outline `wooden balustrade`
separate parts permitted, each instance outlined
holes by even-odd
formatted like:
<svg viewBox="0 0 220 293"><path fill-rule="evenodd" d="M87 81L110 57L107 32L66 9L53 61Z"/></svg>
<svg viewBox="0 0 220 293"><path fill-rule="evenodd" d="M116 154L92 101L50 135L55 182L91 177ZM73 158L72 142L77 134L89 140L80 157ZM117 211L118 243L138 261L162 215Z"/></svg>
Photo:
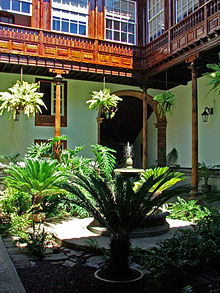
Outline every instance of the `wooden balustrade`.
<svg viewBox="0 0 220 293"><path fill-rule="evenodd" d="M167 31L156 39L149 43L146 47L146 62L147 66L152 66L164 59L177 52L190 46L190 45L207 37L214 32L220 29L220 0L210 0L200 7L195 11L177 24L172 27Z"/></svg>
<svg viewBox="0 0 220 293"><path fill-rule="evenodd" d="M33 28L29 28L11 24L0 23L0 52L20 55L30 57L38 57L53 60L78 62L80 64L108 66L113 68L132 69L139 69L143 70L156 64L174 54L211 35L220 28L220 0L210 0L204 4L191 14L165 32L156 39L152 41L144 47L141 47L98 39L72 35L56 32Z"/></svg>

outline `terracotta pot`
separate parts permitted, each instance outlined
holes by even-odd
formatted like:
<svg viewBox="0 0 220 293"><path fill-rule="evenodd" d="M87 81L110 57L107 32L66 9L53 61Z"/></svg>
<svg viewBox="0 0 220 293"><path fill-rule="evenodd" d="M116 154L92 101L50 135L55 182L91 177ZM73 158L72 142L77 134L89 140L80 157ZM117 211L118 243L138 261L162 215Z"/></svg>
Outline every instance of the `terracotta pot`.
<svg viewBox="0 0 220 293"><path fill-rule="evenodd" d="M94 292L101 293L120 293L124 292L129 293L137 293L141 291L141 286L143 283L143 279L144 273L137 269L131 269L137 273L137 277L133 278L135 279L119 281L120 280L110 280L100 276L100 274L102 271L102 269L100 269L96 271L94 275L95 279L95 283L96 291Z"/></svg>

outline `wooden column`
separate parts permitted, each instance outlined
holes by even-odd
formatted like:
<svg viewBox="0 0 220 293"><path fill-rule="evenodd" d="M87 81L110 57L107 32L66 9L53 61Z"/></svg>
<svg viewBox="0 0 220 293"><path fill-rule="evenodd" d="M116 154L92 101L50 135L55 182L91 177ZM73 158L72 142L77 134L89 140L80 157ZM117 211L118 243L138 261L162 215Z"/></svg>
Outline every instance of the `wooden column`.
<svg viewBox="0 0 220 293"><path fill-rule="evenodd" d="M198 106L197 87L197 75L195 61L193 61L191 66L192 74L192 181L193 193L197 193L198 191Z"/></svg>
<svg viewBox="0 0 220 293"><path fill-rule="evenodd" d="M32 11L31 22L31 26L34 28L40 28L40 0L32 0Z"/></svg>
<svg viewBox="0 0 220 293"><path fill-rule="evenodd" d="M155 125L158 131L157 136L157 156L158 166L165 166L166 164L166 130L167 122L165 121L161 121L156 124Z"/></svg>
<svg viewBox="0 0 220 293"><path fill-rule="evenodd" d="M41 15L40 24L40 28L46 30L51 30L51 4L52 0L41 0Z"/></svg>
<svg viewBox="0 0 220 293"><path fill-rule="evenodd" d="M198 191L198 107L197 86L197 75L196 64L196 60L198 57L198 55L194 55L187 59L186 62L190 63L189 69L191 70L192 76L192 197L196 195L197 195Z"/></svg>
<svg viewBox="0 0 220 293"><path fill-rule="evenodd" d="M94 38L95 36L95 30L96 14L95 10L96 4L96 0L90 0L89 3L89 7L88 24L88 37Z"/></svg>
<svg viewBox="0 0 220 293"><path fill-rule="evenodd" d="M147 5L146 4L146 0L138 0L136 5L137 5L137 41L138 46L145 46L146 44L146 23L147 25L146 16L146 9Z"/></svg>
<svg viewBox="0 0 220 293"><path fill-rule="evenodd" d="M142 153L143 161L143 169L146 169L147 167L147 122L148 118L147 103L147 98L146 93L144 90L143 97L143 155Z"/></svg>
<svg viewBox="0 0 220 293"><path fill-rule="evenodd" d="M96 36L94 36L98 39L104 39L105 37L105 23L104 6L104 0L97 0L96 15Z"/></svg>

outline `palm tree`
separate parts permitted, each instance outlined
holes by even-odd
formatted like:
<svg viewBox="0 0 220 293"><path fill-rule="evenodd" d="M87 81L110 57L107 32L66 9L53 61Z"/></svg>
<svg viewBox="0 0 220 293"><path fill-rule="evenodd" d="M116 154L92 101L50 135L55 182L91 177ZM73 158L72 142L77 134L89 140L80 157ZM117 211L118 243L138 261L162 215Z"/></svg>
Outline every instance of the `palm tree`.
<svg viewBox="0 0 220 293"><path fill-rule="evenodd" d="M4 170L7 175L4 179L10 186L20 191L32 195L32 202L33 206L38 206L37 210L39 210L43 197L60 192L60 188L57 187L57 185L67 179L66 173L65 175L63 171L58 170L59 163L57 161L43 160L28 158L20 165L10 165Z"/></svg>
<svg viewBox="0 0 220 293"><path fill-rule="evenodd" d="M62 188L66 189L69 193L75 195L77 199L69 200L84 208L89 212L104 226L111 232L112 236L110 246L110 259L106 273L111 279L122 279L128 277L130 273L128 259L130 251L130 245L129 234L143 223L147 214L152 214L165 202L172 197L178 195L183 192L189 191L188 187L176 187L172 189L163 190L159 195L155 195L158 189L173 177L173 173L168 171L155 178L151 175L135 193L131 179L124 180L121 176L116 176L113 186L101 178L92 176L87 177L81 176L74 176L69 183L62 184ZM92 203L89 199L93 199Z"/></svg>

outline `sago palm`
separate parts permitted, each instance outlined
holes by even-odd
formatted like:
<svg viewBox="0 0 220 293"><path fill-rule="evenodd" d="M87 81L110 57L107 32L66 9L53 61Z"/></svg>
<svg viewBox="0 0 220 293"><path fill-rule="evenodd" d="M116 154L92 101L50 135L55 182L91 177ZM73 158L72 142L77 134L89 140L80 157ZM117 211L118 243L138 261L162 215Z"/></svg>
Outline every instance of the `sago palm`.
<svg viewBox="0 0 220 293"><path fill-rule="evenodd" d="M23 166L19 165L14 165L8 166L6 170L7 176L4 180L12 187L22 192L30 194L32 197L32 201L33 205L37 205L41 204L42 198L46 196L50 195L54 193L60 192L60 188L57 187L57 185L66 179L66 175L62 172L58 170L58 162L54 161L48 161L33 159L30 158L25 160Z"/></svg>
<svg viewBox="0 0 220 293"><path fill-rule="evenodd" d="M123 278L129 275L129 271L128 258L130 250L130 245L129 234L141 225L145 219L146 214L153 213L165 202L172 197L189 190L189 188L180 187L164 190L159 195L155 195L158 189L173 177L173 174L169 172L165 172L156 178L151 177L146 180L136 193L134 190L130 179L124 180L121 176L117 176L112 186L101 178L98 178L91 175L90 177L77 176L73 177L71 181L62 185L62 188L66 189L70 194L76 195L77 200L73 199L72 201L87 210L96 219L111 232L112 236L110 247L111 255L108 267L107 272L113 278ZM89 198L94 199L92 204Z"/></svg>

